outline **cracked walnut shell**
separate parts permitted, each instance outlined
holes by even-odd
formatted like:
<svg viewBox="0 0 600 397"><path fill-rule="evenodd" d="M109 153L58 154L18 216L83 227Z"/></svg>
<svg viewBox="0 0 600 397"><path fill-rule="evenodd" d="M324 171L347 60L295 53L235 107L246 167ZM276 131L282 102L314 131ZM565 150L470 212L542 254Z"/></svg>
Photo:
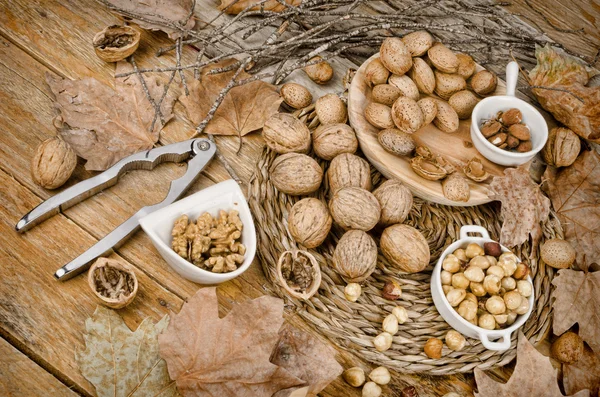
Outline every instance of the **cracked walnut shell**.
<svg viewBox="0 0 600 397"><path fill-rule="evenodd" d="M282 287L292 296L301 299L307 300L317 292L321 282L321 273L319 265L314 256L307 251L299 250L284 251L280 257L277 264L277 278Z"/></svg>
<svg viewBox="0 0 600 397"><path fill-rule="evenodd" d="M117 260L105 258L98 258L88 272L88 283L96 298L104 305L113 309L119 309L125 307L134 300L138 290L138 282L133 269L129 266Z"/></svg>
<svg viewBox="0 0 600 397"><path fill-rule="evenodd" d="M95 52L99 58L106 62L117 62L122 60L133 54L139 46L141 34L138 30L130 26L125 26L113 25L107 27L95 35L92 42Z"/></svg>
<svg viewBox="0 0 600 397"><path fill-rule="evenodd" d="M339 190L334 194L329 203L330 212L336 223L346 230L351 229L355 229L367 231L373 228L378 222L380 218L381 210L380 204L375 196L367 190L357 187L347 187Z"/></svg>
<svg viewBox="0 0 600 397"><path fill-rule="evenodd" d="M348 283L359 283L368 278L375 269L377 262L377 246L373 238L363 231L359 230L350 230L341 237L335 249L333 257L333 266L337 273Z"/></svg>
<svg viewBox="0 0 600 397"><path fill-rule="evenodd" d="M278 156L273 162L270 169L270 179L274 186L281 192L291 195L303 195L313 193L320 187L323 176L323 171L318 163L311 157L307 155L296 153L289 153Z"/></svg>
<svg viewBox="0 0 600 397"><path fill-rule="evenodd" d="M314 248L322 244L331 229L332 222L332 218L325 204L317 198L306 198L297 202L292 208L288 216L288 226L290 233L295 241L307 248Z"/></svg>
<svg viewBox="0 0 600 397"><path fill-rule="evenodd" d="M69 178L72 174L77 164L77 157L71 146L59 137L54 137L44 141L38 147L31 162L31 171L32 179L39 185L47 189L55 189L63 185Z"/></svg>

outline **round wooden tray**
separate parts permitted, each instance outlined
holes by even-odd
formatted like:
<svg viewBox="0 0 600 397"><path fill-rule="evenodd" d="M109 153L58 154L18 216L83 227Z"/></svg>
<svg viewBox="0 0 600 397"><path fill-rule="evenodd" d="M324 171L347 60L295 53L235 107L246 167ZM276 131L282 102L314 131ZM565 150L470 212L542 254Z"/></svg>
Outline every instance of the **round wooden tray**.
<svg viewBox="0 0 600 397"><path fill-rule="evenodd" d="M362 152L375 167L387 178L397 178L407 185L416 196L440 204L455 206L471 206L483 204L491 201L487 194L489 184L492 178L482 183L477 183L469 180L471 191L469 202L457 202L449 200L443 195L441 182L427 180L414 173L409 163L410 157L399 157L384 150L378 142L377 137L378 129L370 124L364 117L364 109L371 100L371 89L365 81L365 70L368 63L380 55L376 54L362 64L353 78L348 94L348 106L349 120L357 135ZM484 158L473 145L470 136L470 120L461 120L459 130L453 134L445 133L436 128L433 123L422 128L413 135L418 145L426 145L435 153L440 154L456 166L457 170L461 171L466 162L475 157L480 158L486 171L492 175L503 175L504 167L493 163ZM505 83L499 80L497 89L493 95L501 95L505 93ZM478 65L477 70L484 69Z"/></svg>

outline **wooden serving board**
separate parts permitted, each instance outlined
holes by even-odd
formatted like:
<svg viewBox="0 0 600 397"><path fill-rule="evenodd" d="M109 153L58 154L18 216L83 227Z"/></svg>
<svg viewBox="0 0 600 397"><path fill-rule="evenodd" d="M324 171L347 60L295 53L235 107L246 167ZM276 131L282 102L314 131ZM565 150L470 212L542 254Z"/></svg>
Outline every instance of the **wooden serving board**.
<svg viewBox="0 0 600 397"><path fill-rule="evenodd" d="M348 106L349 120L357 135L362 152L377 169L387 178L396 178L406 184L416 196L440 204L456 206L471 206L483 204L491 201L488 197L487 192L491 177L485 182L477 183L467 178L471 189L469 202L459 202L448 200L443 194L441 181L431 181L418 176L409 165L410 157L400 157L386 151L382 148L377 139L378 128L371 125L364 117L364 110L371 101L371 90L365 79L365 69L370 61L380 56L376 54L361 65L353 79L348 94ZM506 167L498 165L487 160L480 154L473 145L470 136L470 120L460 120L459 130L454 133L445 133L436 128L432 123L418 130L414 135L417 145L426 145L435 153L441 155L455 165L457 172L461 172L464 165L474 157L480 158L485 169L489 174L502 176ZM504 82L499 79L497 89L493 95L503 95L506 91ZM484 69L478 65L477 71Z"/></svg>

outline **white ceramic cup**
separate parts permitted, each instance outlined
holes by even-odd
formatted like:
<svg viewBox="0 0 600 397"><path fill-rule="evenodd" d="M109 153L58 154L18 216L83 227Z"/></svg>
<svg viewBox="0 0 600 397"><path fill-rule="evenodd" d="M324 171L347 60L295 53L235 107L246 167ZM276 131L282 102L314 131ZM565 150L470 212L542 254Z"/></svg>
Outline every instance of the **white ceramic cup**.
<svg viewBox="0 0 600 397"><path fill-rule="evenodd" d="M446 248L440 257L434 269L431 280L431 291L433 300L437 310L448 324L457 331L466 336L480 340L485 348L490 350L501 351L509 349L511 344L511 335L527 321L533 309L534 297L533 292L529 299L529 310L523 315L518 316L513 324L507 328L495 330L487 330L474 325L461 317L449 303L442 289L441 278L442 263L446 256L460 248L466 248L469 243L475 243L482 245L486 242L493 242L485 228L474 225L468 225L462 227L460 231L460 239ZM481 235L481 237L469 237L467 233L476 233ZM510 252L508 248L501 246L503 252ZM528 276L527 281L532 282L531 277Z"/></svg>
<svg viewBox="0 0 600 397"><path fill-rule="evenodd" d="M519 70L517 62L510 62L506 68L506 95L488 97L480 101L475 107L472 113L470 132L472 142L478 151L487 159L497 164L505 166L517 166L525 163L532 159L544 146L548 138L548 127L546 121L537 109L523 100L516 98L515 93ZM511 108L516 108L520 110L523 116L523 122L529 127L531 132L532 150L524 153L514 152L498 148L489 142L481 133L479 127L483 121L492 118L500 111L505 111Z"/></svg>

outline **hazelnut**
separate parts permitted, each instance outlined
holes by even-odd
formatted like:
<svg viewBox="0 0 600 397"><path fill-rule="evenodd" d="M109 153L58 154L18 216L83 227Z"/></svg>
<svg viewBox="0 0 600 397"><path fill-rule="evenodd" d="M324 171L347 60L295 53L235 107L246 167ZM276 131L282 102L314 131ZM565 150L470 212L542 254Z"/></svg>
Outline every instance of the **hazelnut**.
<svg viewBox="0 0 600 397"><path fill-rule="evenodd" d="M485 303L485 307L490 314L500 314L505 313L506 309L506 307L504 299L499 296L493 296L489 298L488 298L486 302Z"/></svg>
<svg viewBox="0 0 600 397"><path fill-rule="evenodd" d="M468 258L466 256L466 252L464 249L460 248L456 250L455 250L453 254L462 262L467 262L468 260Z"/></svg>
<svg viewBox="0 0 600 397"><path fill-rule="evenodd" d="M522 295L517 291L512 290L504 294L503 298L507 309L510 310L515 310L520 306L522 298Z"/></svg>
<svg viewBox="0 0 600 397"><path fill-rule="evenodd" d="M426 343L424 347L424 351L426 355L430 358L434 359L438 359L442 357L442 352L443 344L441 340L436 338L429 338Z"/></svg>
<svg viewBox="0 0 600 397"><path fill-rule="evenodd" d="M488 255L486 257L490 263L490 266L494 266L497 265L497 261L496 257Z"/></svg>
<svg viewBox="0 0 600 397"><path fill-rule="evenodd" d="M344 289L344 293L345 297L348 301L355 302L357 301L361 294L362 290L360 284L356 283L348 283Z"/></svg>
<svg viewBox="0 0 600 397"><path fill-rule="evenodd" d="M464 273L460 272L461 273L456 273L452 275L452 286L455 288L461 289L465 289L469 286L470 280L466 277Z"/></svg>
<svg viewBox="0 0 600 397"><path fill-rule="evenodd" d="M371 381L364 384L362 391L362 397L380 397L382 393L382 391L381 387L374 382Z"/></svg>
<svg viewBox="0 0 600 397"><path fill-rule="evenodd" d="M477 283L471 282L470 285L470 289L473 294L478 297L482 297L486 295L487 292L484 287L482 283Z"/></svg>
<svg viewBox="0 0 600 397"><path fill-rule="evenodd" d="M394 280L389 280L391 281L386 281L386 282L382 290L382 294L383 298L390 300L396 300L400 298L402 294L402 291L400 285Z"/></svg>
<svg viewBox="0 0 600 397"><path fill-rule="evenodd" d="M520 280L516 282L518 292L524 297L526 298L530 297L533 293L533 288L531 283L527 280Z"/></svg>
<svg viewBox="0 0 600 397"><path fill-rule="evenodd" d="M556 340L551 345L551 355L561 362L569 364L578 361L584 352L584 348L583 339L575 333L570 331L564 333Z"/></svg>
<svg viewBox="0 0 600 397"><path fill-rule="evenodd" d="M503 269L504 273L504 277L509 277L513 275L516 270L517 266L517 264L515 261L508 259L505 258L498 261L498 266L499 266Z"/></svg>
<svg viewBox="0 0 600 397"><path fill-rule="evenodd" d="M469 266L472 267L477 267L483 270L485 270L489 268L491 264L488 257L486 256L477 256L475 257L469 261Z"/></svg>
<svg viewBox="0 0 600 397"><path fill-rule="evenodd" d="M515 321L518 315L516 312L512 311L510 311L509 313L508 311L506 325L508 326L512 325Z"/></svg>
<svg viewBox="0 0 600 397"><path fill-rule="evenodd" d="M449 303L452 307L455 307L459 305L464 299L466 295L466 290L464 289L454 289L450 291L449 291L446 297Z"/></svg>
<svg viewBox="0 0 600 397"><path fill-rule="evenodd" d="M475 318L477 314L478 304L470 300L463 300L458 307L457 312L458 312L460 316L469 321Z"/></svg>
<svg viewBox="0 0 600 397"><path fill-rule="evenodd" d="M465 345L466 341L463 335L458 332L454 330L449 330L445 337L445 341L448 348L455 351L459 351L463 349Z"/></svg>
<svg viewBox="0 0 600 397"><path fill-rule="evenodd" d="M451 285L452 277L452 273L449 272L445 270L442 270L440 276L442 285Z"/></svg>
<svg viewBox="0 0 600 397"><path fill-rule="evenodd" d="M510 291L515 289L517 284L515 279L511 277L503 277L501 281L501 288L502 288L507 291Z"/></svg>
<svg viewBox="0 0 600 397"><path fill-rule="evenodd" d="M399 324L401 324L405 323L408 319L408 314L407 310L403 307L401 306L397 306L392 309L392 313L397 319Z"/></svg>
<svg viewBox="0 0 600 397"><path fill-rule="evenodd" d="M466 256L469 260L477 256L484 255L485 255L484 249L479 245L475 243L469 243L465 251Z"/></svg>
<svg viewBox="0 0 600 397"><path fill-rule="evenodd" d="M478 303L478 299L477 298L473 293L469 292L467 292L465 297L464 300L465 301L470 301L477 304Z"/></svg>
<svg viewBox="0 0 600 397"><path fill-rule="evenodd" d="M313 65L307 66L304 69L305 72L311 80L318 84L324 84L328 82L333 76L334 72L332 66L328 62L324 60ZM316 56L309 61L317 61L322 60L321 56Z"/></svg>
<svg viewBox="0 0 600 397"><path fill-rule="evenodd" d="M442 289L444 293L445 294L447 295L449 291L453 290L455 288L450 285L442 285Z"/></svg>
<svg viewBox="0 0 600 397"><path fill-rule="evenodd" d="M485 290L488 294L493 295L497 294L500 290L501 284L501 278L496 275L492 274L488 274L484 279L483 284L483 286Z"/></svg>
<svg viewBox="0 0 600 397"><path fill-rule="evenodd" d="M398 320L395 315L391 314L387 316L383 319L382 326L383 331L388 333L391 335L395 335L398 331L399 327L399 323Z"/></svg>
<svg viewBox="0 0 600 397"><path fill-rule="evenodd" d="M345 381L349 384L354 387L359 387L363 385L365 381L366 377L363 369L359 367L353 367L344 371L342 375Z"/></svg>
<svg viewBox="0 0 600 397"><path fill-rule="evenodd" d="M541 259L548 265L556 269L568 268L573 264L576 258L576 252L569 242L564 240L555 238L546 241L541 249Z"/></svg>
<svg viewBox="0 0 600 397"><path fill-rule="evenodd" d="M453 254L449 254L444 259L442 263L442 268L447 271L451 273L456 273L459 269L460 271L461 264L460 259L459 261L458 257Z"/></svg>
<svg viewBox="0 0 600 397"><path fill-rule="evenodd" d="M496 325L496 323L495 319L492 314L486 313L479 316L478 322L478 326L485 329L491 330L495 329Z"/></svg>
<svg viewBox="0 0 600 397"><path fill-rule="evenodd" d="M529 303L528 299L521 299L521 302L519 306L515 311L517 314L522 315L527 313L529 309Z"/></svg>
<svg viewBox="0 0 600 397"><path fill-rule="evenodd" d="M502 326L506 324L508 320L508 314L498 314L493 316L499 326Z"/></svg>
<svg viewBox="0 0 600 397"><path fill-rule="evenodd" d="M391 376L389 370L385 367L381 366L372 370L370 374L369 375L369 379L379 385L384 385L388 384L391 380Z"/></svg>
<svg viewBox="0 0 600 397"><path fill-rule="evenodd" d="M501 266L495 265L494 266L490 266L486 271L487 275L494 275L501 279L506 276L504 274L504 270Z"/></svg>
<svg viewBox="0 0 600 397"><path fill-rule="evenodd" d="M464 276L471 282L482 282L485 276L484 272L483 272L482 268L475 266L470 265L472 266L467 267L464 272Z"/></svg>
<svg viewBox="0 0 600 397"><path fill-rule="evenodd" d="M502 113L500 121L504 124L504 125L509 126L516 124L520 124L522 121L522 114L520 110L516 108L512 108Z"/></svg>
<svg viewBox="0 0 600 397"><path fill-rule="evenodd" d="M496 242L485 242L484 245L484 249L485 255L488 255L496 257L500 256L502 253L502 249L500 244Z"/></svg>
<svg viewBox="0 0 600 397"><path fill-rule="evenodd" d="M386 332L382 332L373 339L373 344L376 350L380 352L386 351L387 350L391 347L393 338L392 339L392 335Z"/></svg>

